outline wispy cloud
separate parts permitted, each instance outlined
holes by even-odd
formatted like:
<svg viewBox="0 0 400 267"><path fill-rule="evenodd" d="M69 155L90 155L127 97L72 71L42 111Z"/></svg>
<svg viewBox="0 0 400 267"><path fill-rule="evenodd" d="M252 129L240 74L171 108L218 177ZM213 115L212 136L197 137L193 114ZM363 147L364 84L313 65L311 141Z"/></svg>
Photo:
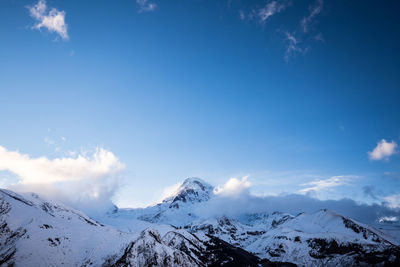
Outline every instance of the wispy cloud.
<svg viewBox="0 0 400 267"><path fill-rule="evenodd" d="M294 33L286 32L285 33L285 41L287 45L284 57L285 61L288 62L291 57L298 53L303 53L306 51L303 47L302 49L299 44L302 42L296 37L295 37Z"/></svg>
<svg viewBox="0 0 400 267"><path fill-rule="evenodd" d="M389 157L397 153L397 149L398 145L395 141L388 142L384 139L382 139L373 150L374 151L368 152L368 153L370 160L385 160L389 159Z"/></svg>
<svg viewBox="0 0 400 267"><path fill-rule="evenodd" d="M136 0L136 2L139 6L139 12L148 12L153 11L157 8L157 4L154 3L149 1L150 0Z"/></svg>
<svg viewBox="0 0 400 267"><path fill-rule="evenodd" d="M317 16L320 14L323 8L323 0L317 0L314 5L310 6L310 11L309 15L303 18L300 23L302 28L303 32L308 32L309 28L310 25L315 18Z"/></svg>
<svg viewBox="0 0 400 267"><path fill-rule="evenodd" d="M65 22L65 17L66 13L64 11L60 11L55 8L53 8L47 11L46 0L40 0L36 5L27 7L29 10L30 16L38 22L32 27L35 29L39 29L46 28L48 31L57 33L63 40L68 40L69 36L67 30L68 26Z"/></svg>
<svg viewBox="0 0 400 267"><path fill-rule="evenodd" d="M315 4L309 8L310 12L308 16L304 17L300 22L301 30L299 31L295 31L291 33L289 32L285 32L285 41L287 45L284 57L285 61L289 62L290 58L299 53L303 54L307 52L308 48L300 45L301 42L300 37L304 38L308 35L310 25L317 15L321 13L323 6L323 0L317 0ZM318 33L313 39L320 42L325 42L322 33Z"/></svg>
<svg viewBox="0 0 400 267"><path fill-rule="evenodd" d="M258 14L257 12L258 17L262 23L264 22L274 15L284 10L288 5L289 4L285 1L272 1L268 3L265 6L258 10Z"/></svg>
<svg viewBox="0 0 400 267"><path fill-rule="evenodd" d="M315 3L309 6L309 11L306 13L295 15L299 16L300 20L288 21L284 22L276 31L284 34L283 40L285 44L284 60L287 62L297 54L305 54L310 48L309 41L316 42L325 43L325 40L321 32L312 31L312 25L316 20L317 16L322 12L324 3L323 0L316 0ZM261 5L245 4L250 6L246 12L246 7L241 7L238 12L240 20L249 20L254 21L263 25L273 17L280 13L282 13L291 7L293 1L289 0L268 0L265 5L259 6ZM298 2L302 5L305 3Z"/></svg>
<svg viewBox="0 0 400 267"><path fill-rule="evenodd" d="M324 190L328 190L334 187L338 187L339 186L348 184L351 181L356 178L358 178L358 176L350 175L342 175L340 176L334 176L327 179L316 180L308 183L301 184L301 186L308 186L305 188L298 191L301 193L308 193L314 191L314 192Z"/></svg>

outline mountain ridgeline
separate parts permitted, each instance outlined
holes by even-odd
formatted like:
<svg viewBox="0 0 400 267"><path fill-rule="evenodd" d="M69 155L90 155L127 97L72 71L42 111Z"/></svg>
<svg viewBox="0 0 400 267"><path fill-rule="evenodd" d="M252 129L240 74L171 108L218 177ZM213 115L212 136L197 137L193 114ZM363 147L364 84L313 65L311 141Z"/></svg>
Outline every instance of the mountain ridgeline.
<svg viewBox="0 0 400 267"><path fill-rule="evenodd" d="M95 220L76 210L59 203L52 203L44 200L35 194L20 195L7 190L0 190L0 266L297 266L400 266L400 248L396 239L372 227L326 209L310 213L288 214L280 212L243 213L236 216L228 216L221 211L220 215L207 216L202 212L197 212L199 208L204 207L216 197L212 186L197 178L188 178L179 186L175 192L156 205L140 209L116 209L101 216Z"/></svg>

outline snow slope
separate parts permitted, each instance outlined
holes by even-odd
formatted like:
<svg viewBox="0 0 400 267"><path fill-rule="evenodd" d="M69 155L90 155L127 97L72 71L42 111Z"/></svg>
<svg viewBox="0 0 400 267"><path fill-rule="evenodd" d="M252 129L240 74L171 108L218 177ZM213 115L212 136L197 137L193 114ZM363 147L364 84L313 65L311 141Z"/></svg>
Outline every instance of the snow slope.
<svg viewBox="0 0 400 267"><path fill-rule="evenodd" d="M197 178L190 178L185 180L175 193L156 205L143 209L120 210L110 216L114 221L114 226L119 227L119 220L123 219L126 223L130 220L142 220L147 222L168 224L185 229L196 234L202 233L219 238L234 246L240 247L262 258L279 262L291 262L303 266L340 265L353 266L375 264L400 264L400 249L396 239L370 226L358 222L328 210L321 210L311 214L303 213L295 216L278 212L245 214L236 217L218 216L201 216L196 213L196 209L214 197L212 186Z"/></svg>
<svg viewBox="0 0 400 267"><path fill-rule="evenodd" d="M122 232L112 227L104 225L90 218L78 211L61 204L50 203L33 194L22 196L7 190L0 190L0 266L220 266L223 262L227 265L252 266L257 266L262 262L259 258L243 250L234 247L215 237L209 236L202 233L196 234L167 225L156 225L134 220L130 221L137 226L131 228L140 231ZM262 261L268 265L269 261Z"/></svg>
<svg viewBox="0 0 400 267"><path fill-rule="evenodd" d="M161 203L142 209L120 209L116 212L108 215L106 219L102 218L101 219L108 220L109 223L117 227L123 227L120 223L120 221L136 219L153 223L157 223L170 224L176 226L184 226L197 218L193 210L198 206L198 204L207 202L213 195L213 187L199 178L187 178L172 195L164 199Z"/></svg>
<svg viewBox="0 0 400 267"><path fill-rule="evenodd" d="M374 228L327 210L321 210L310 214L302 213L295 216L278 212L243 214L231 217L223 215L213 216L200 216L196 211L200 205L205 206L214 196L213 187L198 178L191 178L184 181L176 192L158 204L144 209L116 209L95 220L76 210L61 204L45 201L35 194L19 195L7 190L0 190L0 266L222 266L288 266L292 263L302 266L366 266L373 265L400 266L400 247L395 239Z"/></svg>

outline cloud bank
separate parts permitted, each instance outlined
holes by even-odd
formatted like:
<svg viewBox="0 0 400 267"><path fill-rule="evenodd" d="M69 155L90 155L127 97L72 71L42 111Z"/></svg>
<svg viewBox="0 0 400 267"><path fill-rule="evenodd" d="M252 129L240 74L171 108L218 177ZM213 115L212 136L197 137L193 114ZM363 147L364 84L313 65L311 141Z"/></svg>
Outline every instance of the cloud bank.
<svg viewBox="0 0 400 267"><path fill-rule="evenodd" d="M217 217L224 215L231 217L235 217L250 213L264 212L271 213L276 211L296 215L302 212L313 213L322 209L328 209L342 215L350 217L361 222L373 225L382 222L382 218L400 218L400 210L392 207L398 207L400 199L398 195L393 197L393 206L390 206L385 203L368 205L369 204L361 204L349 198L338 200L320 200L307 195L295 194L289 194L274 196L257 196L247 193L234 195L216 195L207 202L201 205L194 212L200 216L209 217Z"/></svg>
<svg viewBox="0 0 400 267"><path fill-rule="evenodd" d="M395 195L391 195L384 198L388 206L393 209L400 209L400 194L393 194Z"/></svg>
<svg viewBox="0 0 400 267"><path fill-rule="evenodd" d="M16 175L18 179L18 183L9 186L9 189L21 192L35 192L45 197L58 200L89 213L94 212L94 208L99 209L111 207L111 199L118 185L118 178L125 167L115 155L111 152L102 148L97 148L91 155L81 154L74 157L68 157L51 159L44 157L33 158L26 154L23 154L17 151L9 151L0 145L0 171L7 171Z"/></svg>
<svg viewBox="0 0 400 267"><path fill-rule="evenodd" d="M32 27L39 30L42 28L46 28L48 31L57 33L63 40L68 40L69 36L67 30L68 26L65 22L65 17L66 13L64 11L60 11L55 8L53 8L47 11L46 0L40 0L35 6L28 7L29 11L31 17L35 19L38 22Z"/></svg>
<svg viewBox="0 0 400 267"><path fill-rule="evenodd" d="M384 139L382 139L373 150L374 151L368 152L368 153L370 160L375 160L373 161L381 160L385 160L389 159L389 157L397 153L397 149L398 145L395 141L388 142Z"/></svg>
<svg viewBox="0 0 400 267"><path fill-rule="evenodd" d="M294 215L304 212L309 213L313 213L323 209L328 209L337 213L371 225L376 225L387 222L397 222L400 217L400 193L386 197L381 203L368 204L356 202L355 200L348 198L337 200L321 200L308 194L291 194L269 195L263 196L255 195L250 192L251 185L247 176L240 180L235 178L229 179L224 185L215 187L214 196L208 201L201 204L196 208L195 212L198 216L207 218L218 217L222 215L230 217L239 217L251 213L262 213L260 212L272 213L277 211ZM311 182L313 190L323 190L346 184L359 176L334 176L328 179ZM225 191L230 193L221 193Z"/></svg>

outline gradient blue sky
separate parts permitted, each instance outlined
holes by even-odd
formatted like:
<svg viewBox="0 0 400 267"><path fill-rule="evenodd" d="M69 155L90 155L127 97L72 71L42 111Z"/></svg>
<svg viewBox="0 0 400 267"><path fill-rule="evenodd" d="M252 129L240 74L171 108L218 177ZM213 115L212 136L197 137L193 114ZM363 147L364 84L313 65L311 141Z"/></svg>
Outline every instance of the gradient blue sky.
<svg viewBox="0 0 400 267"><path fill-rule="evenodd" d="M44 156L50 158L71 157L70 150L79 153L101 147L112 152L126 166L114 199L119 206L133 206L149 204L159 199L165 187L175 184L186 177L197 176L215 185L221 184L230 178L248 175L252 192L258 194L298 193L318 181L329 186L307 192L322 199L335 199L347 197L366 202L380 202L392 196L400 202L400 157L397 146L385 157L373 160L368 155L382 139L391 144L400 144L400 52L399 1L243 1L239 0L135 1L73 1L47 0L47 8L65 12L68 39L43 27L39 30L33 27L38 23L28 9L39 2L28 0L1 0L0 5L0 145L10 151L18 151L34 158ZM16 182L6 172L2 172L3 185ZM262 13L270 15L263 21Z"/></svg>

